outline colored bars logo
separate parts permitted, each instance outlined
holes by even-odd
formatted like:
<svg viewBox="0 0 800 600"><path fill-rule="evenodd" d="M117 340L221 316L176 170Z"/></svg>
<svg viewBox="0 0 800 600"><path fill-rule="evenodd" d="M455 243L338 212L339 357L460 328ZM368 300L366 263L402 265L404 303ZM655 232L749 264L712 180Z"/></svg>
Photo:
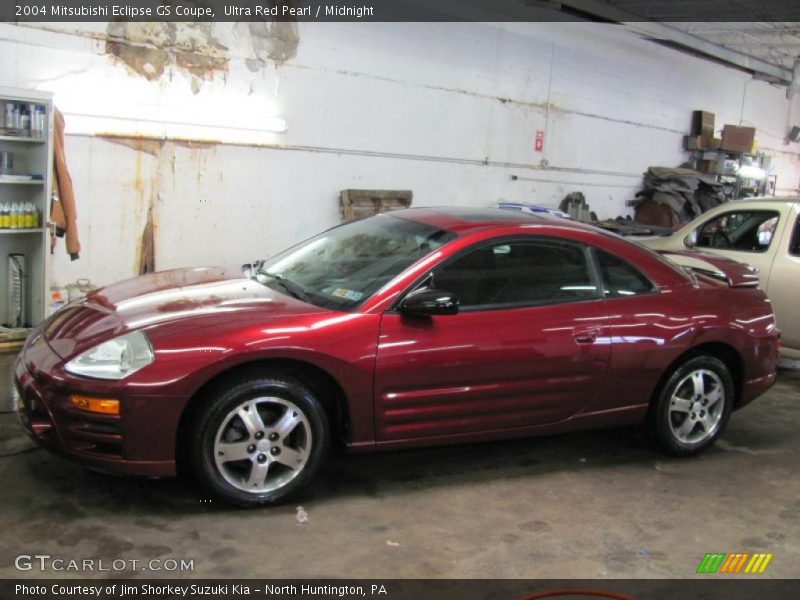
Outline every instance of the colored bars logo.
<svg viewBox="0 0 800 600"><path fill-rule="evenodd" d="M707 553L696 570L697 573L704 574L712 574L716 573L729 574L737 574L741 573L750 574L760 574L764 572L772 558L774 554L768 553L734 553L730 554L722 553Z"/></svg>

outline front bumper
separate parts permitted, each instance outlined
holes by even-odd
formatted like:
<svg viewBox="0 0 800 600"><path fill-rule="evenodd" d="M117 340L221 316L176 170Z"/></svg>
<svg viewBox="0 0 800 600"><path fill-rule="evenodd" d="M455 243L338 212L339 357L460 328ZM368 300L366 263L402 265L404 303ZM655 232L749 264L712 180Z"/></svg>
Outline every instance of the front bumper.
<svg viewBox="0 0 800 600"><path fill-rule="evenodd" d="M117 393L122 406L121 415L102 415L79 410L68 401L71 393L98 395L97 387L107 385L70 380L61 369L61 359L49 346L41 335L34 334L15 363L14 380L18 395L17 410L20 421L30 436L43 448L53 453L76 461L94 469L112 473L155 477L172 476L176 473L174 440L178 417L168 408L174 404L154 396L140 397L126 395L120 386ZM160 410L166 404L167 411Z"/></svg>

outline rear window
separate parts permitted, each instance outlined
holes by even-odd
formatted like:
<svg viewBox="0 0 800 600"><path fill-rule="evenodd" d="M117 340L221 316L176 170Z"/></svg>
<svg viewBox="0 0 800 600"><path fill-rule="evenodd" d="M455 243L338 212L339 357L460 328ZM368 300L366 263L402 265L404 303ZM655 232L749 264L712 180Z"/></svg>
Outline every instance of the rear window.
<svg viewBox="0 0 800 600"><path fill-rule="evenodd" d="M655 287L651 281L637 269L628 263L604 251L598 251L597 254L604 285L604 295L609 298L633 296L645 294L655 291Z"/></svg>

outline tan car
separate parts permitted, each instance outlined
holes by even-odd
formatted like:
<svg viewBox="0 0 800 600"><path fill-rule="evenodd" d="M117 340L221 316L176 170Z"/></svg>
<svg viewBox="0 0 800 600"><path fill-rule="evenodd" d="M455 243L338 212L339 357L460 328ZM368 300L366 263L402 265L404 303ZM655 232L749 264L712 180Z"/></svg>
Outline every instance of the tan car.
<svg viewBox="0 0 800 600"><path fill-rule="evenodd" d="M761 287L771 300L782 335L783 347L782 355L800 360L800 198L763 198L730 201L704 213L671 235L660 238L647 238L638 241L653 249L678 251L695 250L717 254L749 265L757 269ZM684 262L681 256L673 256L676 262Z"/></svg>

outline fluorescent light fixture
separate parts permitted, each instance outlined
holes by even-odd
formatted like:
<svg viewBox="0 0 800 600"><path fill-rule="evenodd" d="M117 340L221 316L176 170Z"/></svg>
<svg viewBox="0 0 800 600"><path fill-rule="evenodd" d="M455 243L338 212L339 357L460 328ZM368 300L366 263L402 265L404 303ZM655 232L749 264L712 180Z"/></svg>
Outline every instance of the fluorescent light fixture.
<svg viewBox="0 0 800 600"><path fill-rule="evenodd" d="M278 116L274 98L269 94L250 93L242 89L211 83L198 94L192 93L188 85L157 86L152 83L126 76L110 83L108 74L97 70L89 71L48 83L45 87L54 93L54 102L65 115L66 133L77 135L97 135L124 136L240 144L273 144L277 142L276 135L288 130L286 120Z"/></svg>
<svg viewBox="0 0 800 600"><path fill-rule="evenodd" d="M81 135L126 135L140 137L236 143L266 143L270 141L264 134L285 133L288 128L285 120L279 117L268 117L261 120L260 126L247 127L230 124L218 124L188 121L177 117L173 119L168 117L163 120L141 117L129 117L65 111L66 123L66 133Z"/></svg>

